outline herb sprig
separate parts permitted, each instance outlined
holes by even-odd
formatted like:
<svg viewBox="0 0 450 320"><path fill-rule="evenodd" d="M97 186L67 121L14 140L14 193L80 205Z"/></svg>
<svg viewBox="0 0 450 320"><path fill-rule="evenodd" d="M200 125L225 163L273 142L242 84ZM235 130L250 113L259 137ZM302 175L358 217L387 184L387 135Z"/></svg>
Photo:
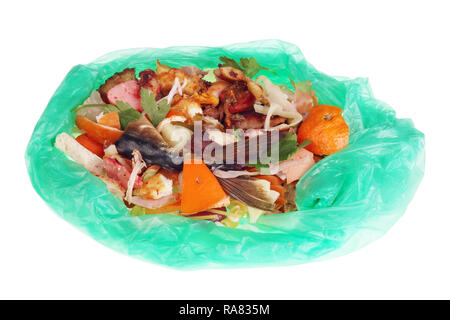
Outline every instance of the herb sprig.
<svg viewBox="0 0 450 320"><path fill-rule="evenodd" d="M149 117L152 123L155 127L165 118L170 109L170 105L166 98L163 99L157 102L153 93L146 89L142 88L141 91L141 100L142 98L141 104L144 110Z"/></svg>
<svg viewBox="0 0 450 320"><path fill-rule="evenodd" d="M268 68L260 66L260 65L256 60L254 57L248 58L240 58L239 64L233 59L223 56L219 58L221 62L222 61L224 66L227 66L235 68L242 71L248 78L252 79L258 72L262 70L266 70L271 72L276 75L276 72Z"/></svg>

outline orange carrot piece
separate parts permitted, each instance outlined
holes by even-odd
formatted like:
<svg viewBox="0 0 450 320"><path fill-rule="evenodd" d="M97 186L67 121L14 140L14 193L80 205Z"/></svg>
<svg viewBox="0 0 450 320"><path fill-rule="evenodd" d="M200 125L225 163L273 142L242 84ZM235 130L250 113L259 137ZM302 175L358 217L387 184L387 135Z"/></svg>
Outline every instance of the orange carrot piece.
<svg viewBox="0 0 450 320"><path fill-rule="evenodd" d="M229 198L224 191L216 178L207 166L203 163L194 163L189 161L185 161L183 168L182 187L181 212L185 214L191 214L207 210L212 208L223 207L224 205L228 205Z"/></svg>
<svg viewBox="0 0 450 320"><path fill-rule="evenodd" d="M99 124L114 128L119 129L120 131L121 128L119 116L118 112L109 112L100 117L97 122Z"/></svg>
<svg viewBox="0 0 450 320"><path fill-rule="evenodd" d="M75 139L79 143L84 147L101 158L103 158L104 154L104 152L103 145L98 143L91 139L85 134L82 134Z"/></svg>
<svg viewBox="0 0 450 320"><path fill-rule="evenodd" d="M181 111L174 109L170 109L166 116L166 118L169 118L173 116L185 116Z"/></svg>
<svg viewBox="0 0 450 320"><path fill-rule="evenodd" d="M89 138L102 145L109 144L113 143L119 139L124 132L115 128L105 126L94 122L82 116L77 116L75 122L79 129L85 131L85 132Z"/></svg>

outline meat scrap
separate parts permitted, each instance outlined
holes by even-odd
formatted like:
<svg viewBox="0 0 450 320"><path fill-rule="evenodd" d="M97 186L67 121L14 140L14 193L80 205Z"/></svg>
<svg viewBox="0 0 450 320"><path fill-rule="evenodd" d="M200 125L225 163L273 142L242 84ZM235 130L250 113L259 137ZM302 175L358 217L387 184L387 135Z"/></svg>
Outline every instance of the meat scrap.
<svg viewBox="0 0 450 320"><path fill-rule="evenodd" d="M168 66L161 64L158 59L157 62L156 73L161 84L161 89L164 96L168 94L171 89L176 78L178 78L179 82L182 83L187 79L187 83L183 90L183 94L191 95L195 93L195 92L200 93L206 92L209 86L206 81L202 80L203 74L198 74L191 76L184 71L176 68L172 68Z"/></svg>
<svg viewBox="0 0 450 320"><path fill-rule="evenodd" d="M122 71L123 72L116 73L111 77L105 81L105 82L98 90L100 94L103 101L110 104L115 104L118 100L129 104L136 110L140 111L143 109L140 105L140 87L135 75L135 68L129 68Z"/></svg>
<svg viewBox="0 0 450 320"><path fill-rule="evenodd" d="M150 70L152 69L147 69L142 71L139 74L139 84L141 88L143 88L147 89L154 94L154 95L157 101L161 98L160 91L161 93L161 85L155 72L156 71Z"/></svg>
<svg viewBox="0 0 450 320"><path fill-rule="evenodd" d="M226 128L233 128L246 130L247 129L261 129L264 127L264 123L267 115L260 114L253 111L247 111L247 112L232 114L229 119L231 126ZM284 123L287 119L279 116L272 116L270 122L271 127Z"/></svg>

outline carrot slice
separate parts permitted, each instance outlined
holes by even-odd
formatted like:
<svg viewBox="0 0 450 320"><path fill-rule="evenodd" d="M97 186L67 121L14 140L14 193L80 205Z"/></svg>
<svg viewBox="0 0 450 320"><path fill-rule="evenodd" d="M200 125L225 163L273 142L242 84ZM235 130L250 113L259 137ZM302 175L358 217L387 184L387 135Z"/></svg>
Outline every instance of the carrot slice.
<svg viewBox="0 0 450 320"><path fill-rule="evenodd" d="M88 137L98 143L102 144L109 144L113 143L119 139L124 132L115 128L105 126L94 122L82 116L77 116L75 122L79 129L85 131Z"/></svg>
<svg viewBox="0 0 450 320"><path fill-rule="evenodd" d="M121 128L119 116L118 112L109 112L100 117L97 122L99 124L114 128L119 129L120 131Z"/></svg>
<svg viewBox="0 0 450 320"><path fill-rule="evenodd" d="M82 134L75 139L79 143L84 147L101 158L103 158L104 154L104 152L103 145L98 143L91 139L85 134Z"/></svg>
<svg viewBox="0 0 450 320"><path fill-rule="evenodd" d="M175 109L170 109L166 116L166 118L169 118L173 116L184 116L182 117L186 116L180 111Z"/></svg>
<svg viewBox="0 0 450 320"><path fill-rule="evenodd" d="M229 202L229 198L222 188L218 181L208 167L203 163L193 163L186 160L183 167L182 186L181 209L182 214L192 214L214 208L226 206Z"/></svg>

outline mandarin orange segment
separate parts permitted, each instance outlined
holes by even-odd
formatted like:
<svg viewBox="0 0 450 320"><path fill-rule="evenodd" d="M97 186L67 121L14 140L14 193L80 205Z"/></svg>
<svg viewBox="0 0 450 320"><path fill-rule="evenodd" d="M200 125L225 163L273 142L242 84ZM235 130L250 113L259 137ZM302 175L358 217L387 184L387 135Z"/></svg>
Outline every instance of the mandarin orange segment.
<svg viewBox="0 0 450 320"><path fill-rule="evenodd" d="M99 124L114 128L119 129L120 131L121 128L119 116L118 112L108 112L100 117L97 122Z"/></svg>
<svg viewBox="0 0 450 320"><path fill-rule="evenodd" d="M191 214L207 210L212 208L223 207L225 202L228 197L224 191L216 178L207 166L203 163L197 163L186 161L183 166L182 187L181 208L181 212L185 214Z"/></svg>
<svg viewBox="0 0 450 320"><path fill-rule="evenodd" d="M79 129L85 131L88 137L98 143L102 144L110 144L116 142L120 138L123 133L123 131L110 127L105 126L92 121L82 116L77 116L75 122Z"/></svg>
<svg viewBox="0 0 450 320"><path fill-rule="evenodd" d="M330 155L344 148L348 145L349 137L349 128L342 115L342 111L339 107L328 105L319 105L312 108L308 116L305 121L303 121L298 130L298 142L300 143L308 139L312 142L304 148L317 155Z"/></svg>

